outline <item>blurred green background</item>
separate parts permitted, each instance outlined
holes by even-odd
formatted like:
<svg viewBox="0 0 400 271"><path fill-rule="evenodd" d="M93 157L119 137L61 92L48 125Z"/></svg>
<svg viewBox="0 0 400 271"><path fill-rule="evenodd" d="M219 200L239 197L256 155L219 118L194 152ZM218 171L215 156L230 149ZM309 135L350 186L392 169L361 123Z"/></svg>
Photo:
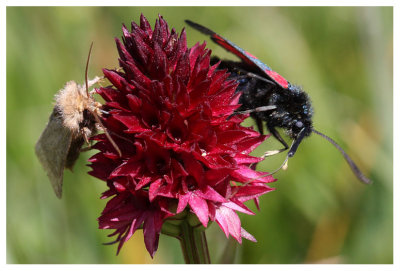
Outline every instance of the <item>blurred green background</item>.
<svg viewBox="0 0 400 271"><path fill-rule="evenodd" d="M359 164L364 171L374 182L370 187L359 183L339 153L323 139L315 135L303 142L295 157L290 159L288 170L277 173L278 182L272 184L277 190L261 197L261 209L255 216L241 215L243 227L257 238L257 244L245 240L236 252L235 263L393 263L393 136L393 84L393 11L390 7L124 7L7 7L7 259L9 263L183 263L178 240L161 236L158 250L153 261L145 250L142 234L139 230L116 257L116 245L106 246L101 244L113 240L105 236L112 231L100 230L96 221L106 202L99 199L100 193L106 190L105 184L87 175L87 158L92 154L84 152L77 163L73 173L65 172L63 200L58 200L53 193L51 186L34 153L34 145L45 126L52 109L53 95L69 80L83 82L85 63L90 43L94 41L89 77L100 75L102 67L113 68L117 66L117 52L113 37L121 37L121 22L129 25L132 20L138 22L140 13L144 14L153 25L158 13L162 14L171 26L180 31L184 26L184 19L189 19L207 26L255 55L292 82L303 86L312 98L315 111L315 127L337 140ZM207 232L212 262L217 262L228 241L215 223ZM187 29L189 47L197 41L207 40L208 46L219 56L236 59L195 30ZM262 170L273 170L284 160L284 154L268 158L258 167ZM272 138L255 151L256 156L280 146Z"/></svg>

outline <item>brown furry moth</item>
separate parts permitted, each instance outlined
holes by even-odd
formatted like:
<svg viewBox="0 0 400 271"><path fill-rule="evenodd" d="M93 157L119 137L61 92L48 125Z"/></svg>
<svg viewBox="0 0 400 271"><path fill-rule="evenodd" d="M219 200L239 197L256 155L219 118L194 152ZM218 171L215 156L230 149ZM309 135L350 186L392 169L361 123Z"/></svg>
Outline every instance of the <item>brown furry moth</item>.
<svg viewBox="0 0 400 271"><path fill-rule="evenodd" d="M96 101L89 93L88 89L99 81L99 76L88 82L87 77L88 66L93 42L90 47L86 65L85 76L85 86L79 85L74 81L70 81L56 94L55 99L56 102L48 123L45 129L42 133L35 147L36 154L47 174L53 187L55 193L58 198L62 197L63 174L65 168L72 170L74 164L78 158L82 147L85 142L89 144L89 137L97 132L98 126L100 126L121 157L121 152L100 121L101 111L101 104Z"/></svg>

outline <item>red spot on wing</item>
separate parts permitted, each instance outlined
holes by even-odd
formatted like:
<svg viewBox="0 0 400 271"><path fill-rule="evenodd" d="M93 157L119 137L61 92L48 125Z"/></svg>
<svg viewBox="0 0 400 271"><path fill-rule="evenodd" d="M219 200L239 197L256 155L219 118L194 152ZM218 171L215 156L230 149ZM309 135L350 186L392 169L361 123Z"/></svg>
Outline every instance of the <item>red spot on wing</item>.
<svg viewBox="0 0 400 271"><path fill-rule="evenodd" d="M276 72L272 70L266 65L260 61L254 56L248 52L235 45L228 40L225 39L217 34L214 33L211 38L218 44L230 52L231 52L240 58L245 62L252 66L255 66L262 70L273 80L283 88L287 89L289 85L288 81Z"/></svg>
<svg viewBox="0 0 400 271"><path fill-rule="evenodd" d="M288 81L279 74L276 72L272 70L267 70L266 68L265 72L277 83L284 88L288 88Z"/></svg>
<svg viewBox="0 0 400 271"><path fill-rule="evenodd" d="M222 37L216 34L215 34L212 36L215 42L230 52L234 54L240 58L244 61L251 65L255 65L254 64L251 59L250 59L241 51L236 47ZM244 51L247 55L251 56L250 54L250 53ZM252 56L253 58L257 58L253 56Z"/></svg>
<svg viewBox="0 0 400 271"><path fill-rule="evenodd" d="M246 55L255 59L257 59L257 57L256 57L250 53L246 51L245 52Z"/></svg>

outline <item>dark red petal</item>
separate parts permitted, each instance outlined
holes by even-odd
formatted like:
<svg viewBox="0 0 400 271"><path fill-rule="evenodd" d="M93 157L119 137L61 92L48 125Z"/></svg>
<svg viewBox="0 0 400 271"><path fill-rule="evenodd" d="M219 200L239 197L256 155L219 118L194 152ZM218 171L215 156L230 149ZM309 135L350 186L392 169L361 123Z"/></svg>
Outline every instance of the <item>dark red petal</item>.
<svg viewBox="0 0 400 271"><path fill-rule="evenodd" d="M193 211L197 216L199 220L203 225L205 227L207 227L208 222L209 218L209 214L208 209L207 202L202 198L193 193L189 194L191 195L188 202L190 206Z"/></svg>
<svg viewBox="0 0 400 271"><path fill-rule="evenodd" d="M253 212L247 207L243 204L239 202L236 202L230 201L222 204L222 206L224 206L230 209L244 213L250 215L254 215L255 213Z"/></svg>
<svg viewBox="0 0 400 271"><path fill-rule="evenodd" d="M129 85L125 78L119 74L115 71L106 69L103 69L104 76L118 89L121 90L125 90L126 92L126 86Z"/></svg>
<svg viewBox="0 0 400 271"><path fill-rule="evenodd" d="M204 179L205 177L203 167L201 163L192 157L186 154L185 153L182 157L184 164L184 166L189 175L193 176L197 183L199 187L204 187Z"/></svg>
<svg viewBox="0 0 400 271"><path fill-rule="evenodd" d="M186 193L184 194L179 194L178 199L179 197L179 200L177 210L177 214L182 212L186 207L188 203L191 196L191 194L190 193Z"/></svg>
<svg viewBox="0 0 400 271"><path fill-rule="evenodd" d="M257 240L249 233L243 228L241 228L241 236L244 238L253 242L257 242Z"/></svg>
<svg viewBox="0 0 400 271"><path fill-rule="evenodd" d="M161 197L166 198L170 198L170 199L174 198L175 194L171 189L172 185L168 183L166 182L168 181L163 180L163 182L161 186L157 186L157 184L152 183L150 186L149 193L149 197L150 201L153 201L157 196L158 198L157 199Z"/></svg>
<svg viewBox="0 0 400 271"><path fill-rule="evenodd" d="M133 115L125 115L119 114L121 115L113 115L114 118L119 121L127 127L128 129L124 130L128 133L136 133L145 131L149 131L149 129L143 124L139 118Z"/></svg>
<svg viewBox="0 0 400 271"><path fill-rule="evenodd" d="M250 138L242 140L238 146L238 152L246 154L248 154L251 152L263 142L269 136L261 136L254 138Z"/></svg>
<svg viewBox="0 0 400 271"><path fill-rule="evenodd" d="M147 215L143 225L143 230L145 245L148 252L150 253L151 257L153 257L158 247L159 237L161 231L162 223L163 223L162 218L160 211L147 211Z"/></svg>
<svg viewBox="0 0 400 271"><path fill-rule="evenodd" d="M253 170L246 166L240 165L237 170L233 171L231 175L239 181L244 183L251 180L257 180L257 182L262 182L267 183L276 181L276 180L273 176L269 175L267 176L268 172L258 172Z"/></svg>
<svg viewBox="0 0 400 271"><path fill-rule="evenodd" d="M204 191L199 190L195 192L197 195L207 200L209 200L215 202L226 202L227 200L221 195L217 192L211 187L207 185Z"/></svg>
<svg viewBox="0 0 400 271"><path fill-rule="evenodd" d="M91 162L90 166L93 170L88 173L93 176L100 179L106 181L111 173L115 168L118 164L118 162L114 162L112 159L106 158L104 154L102 153L98 153L96 154L90 158L89 162Z"/></svg>
<svg viewBox="0 0 400 271"><path fill-rule="evenodd" d="M110 175L110 177L127 176L135 177L138 172L142 169L143 165L142 163L135 158L131 159L128 159L130 160L124 162L113 171Z"/></svg>
<svg viewBox="0 0 400 271"><path fill-rule="evenodd" d="M135 186L135 190L138 190L145 186L147 186L153 179L150 177L141 177L139 183Z"/></svg>
<svg viewBox="0 0 400 271"><path fill-rule="evenodd" d="M189 79L190 75L189 73L190 71L190 67L188 61L188 53L186 53L181 56L178 59L177 63L175 67L174 73L172 74L173 76L174 77L178 79L185 85ZM178 98L179 100L179 96L177 96ZM179 93L178 90L177 93Z"/></svg>
<svg viewBox="0 0 400 271"><path fill-rule="evenodd" d="M255 157L247 155L241 153L237 153L234 158L238 165L239 164L248 164L246 165L257 163L262 161L263 159L260 157Z"/></svg>
<svg viewBox="0 0 400 271"><path fill-rule="evenodd" d="M240 220L238 216L232 209L222 206L220 206L220 207L216 209L215 219L216 221L224 232L227 237L230 233L240 244L241 242L241 225Z"/></svg>
<svg viewBox="0 0 400 271"><path fill-rule="evenodd" d="M253 186L247 185L249 186L241 186L236 188L234 197L239 199L239 200L243 202L246 201L256 198L264 194L272 191L276 189L270 187L266 185L260 184L259 186L251 185Z"/></svg>
<svg viewBox="0 0 400 271"><path fill-rule="evenodd" d="M146 36L151 37L153 32L149 23L143 14L141 14L140 19L140 28L145 31Z"/></svg>
<svg viewBox="0 0 400 271"><path fill-rule="evenodd" d="M246 133L240 130L232 130L228 131L225 131L218 134L218 143L221 144L233 144L244 139L247 136Z"/></svg>
<svg viewBox="0 0 400 271"><path fill-rule="evenodd" d="M227 116L231 115L236 109L240 107L240 105L232 105L228 106L217 106L212 109L213 115L214 116L221 116L219 115Z"/></svg>

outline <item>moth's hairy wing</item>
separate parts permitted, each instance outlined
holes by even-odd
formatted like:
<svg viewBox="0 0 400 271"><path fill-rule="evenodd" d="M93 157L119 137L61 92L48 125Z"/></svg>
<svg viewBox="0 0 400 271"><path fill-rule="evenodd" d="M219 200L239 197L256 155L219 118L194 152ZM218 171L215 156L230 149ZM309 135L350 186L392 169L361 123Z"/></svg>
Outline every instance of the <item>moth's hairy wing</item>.
<svg viewBox="0 0 400 271"><path fill-rule="evenodd" d="M36 154L48 176L53 187L55 193L58 198L61 198L63 181L63 173L72 138L72 134L70 130L63 125L63 121L56 107L55 107L49 119L49 121L45 129L42 133L35 147Z"/></svg>

